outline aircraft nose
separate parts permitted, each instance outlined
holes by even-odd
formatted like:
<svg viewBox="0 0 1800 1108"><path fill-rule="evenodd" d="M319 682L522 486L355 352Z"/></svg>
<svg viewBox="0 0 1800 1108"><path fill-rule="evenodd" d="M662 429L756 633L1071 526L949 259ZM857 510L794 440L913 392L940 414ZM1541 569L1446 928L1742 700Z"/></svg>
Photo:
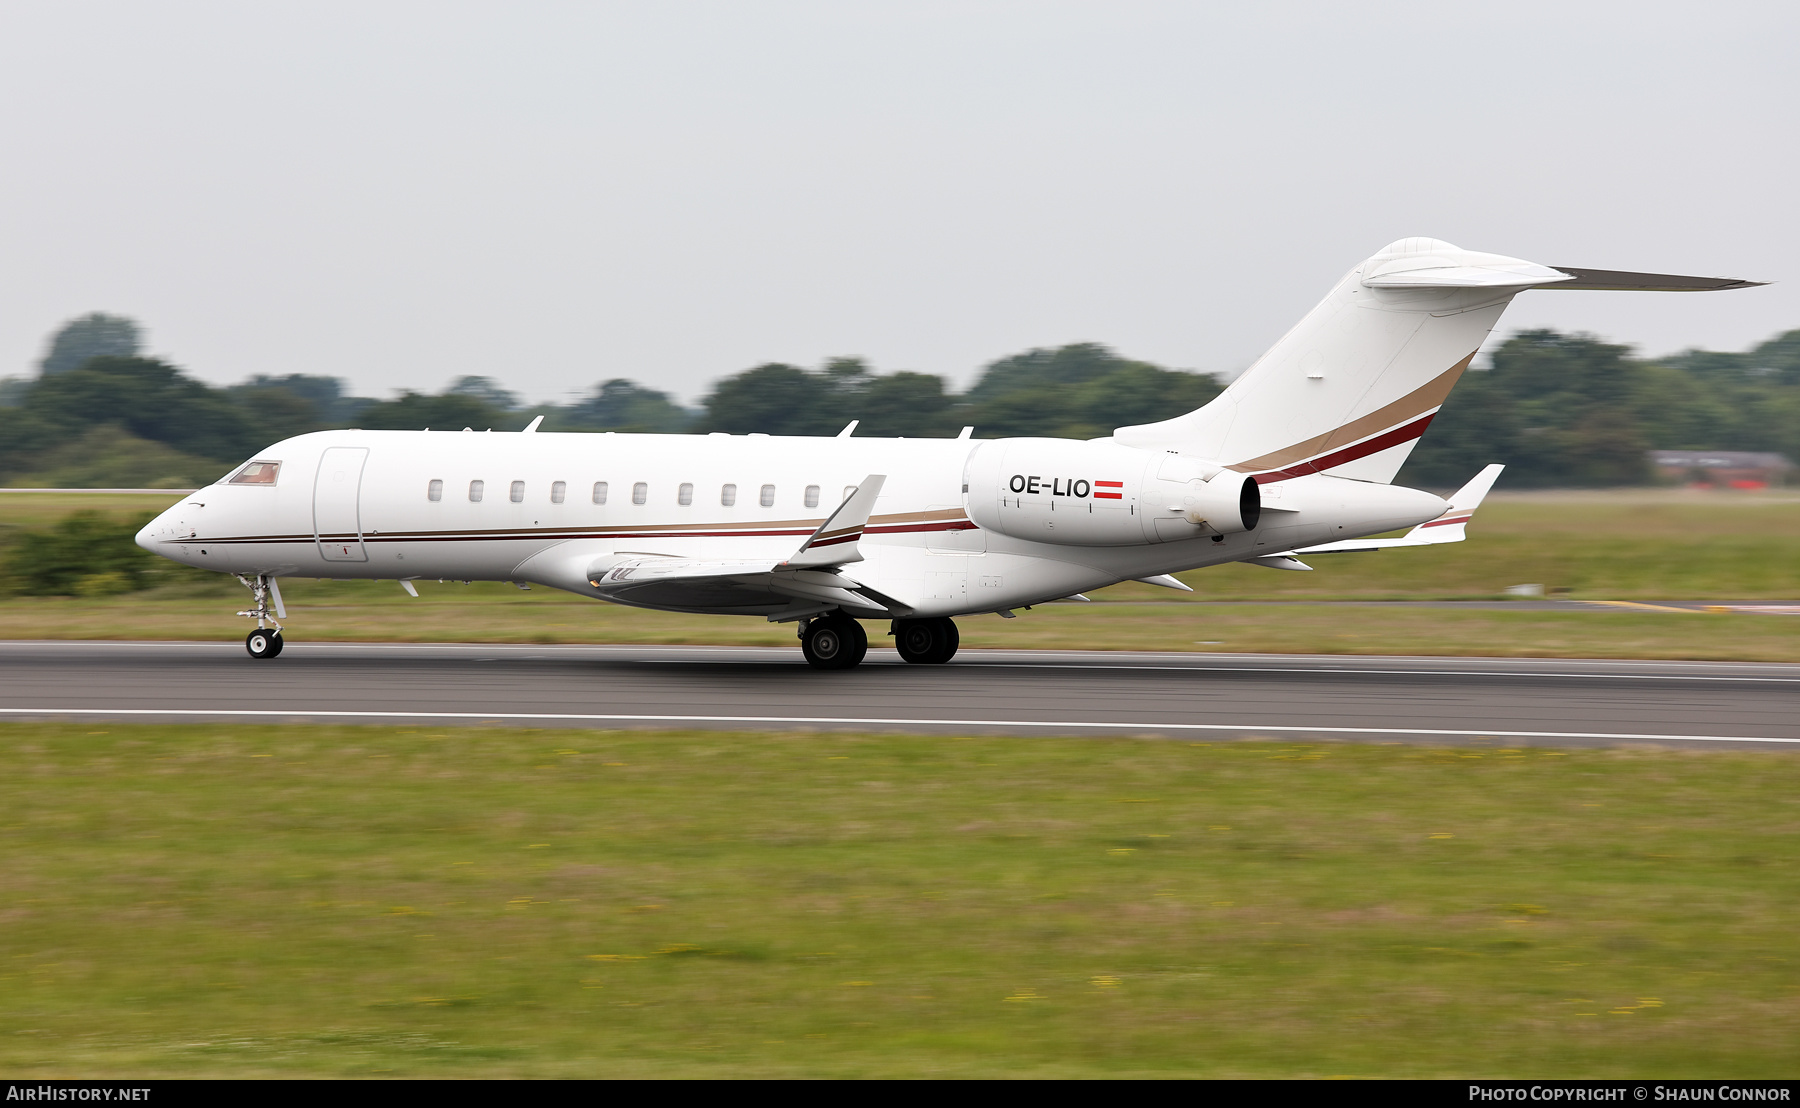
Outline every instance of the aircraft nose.
<svg viewBox="0 0 1800 1108"><path fill-rule="evenodd" d="M136 533L134 540L138 546L153 553L157 553L156 546L157 537L168 533L172 526L171 518L176 509L171 507L155 517Z"/></svg>

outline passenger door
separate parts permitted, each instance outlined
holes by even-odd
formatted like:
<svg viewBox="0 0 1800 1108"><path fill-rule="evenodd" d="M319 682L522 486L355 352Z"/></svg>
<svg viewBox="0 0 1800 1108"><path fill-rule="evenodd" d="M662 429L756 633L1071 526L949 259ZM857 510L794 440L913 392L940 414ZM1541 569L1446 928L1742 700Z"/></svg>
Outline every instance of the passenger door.
<svg viewBox="0 0 1800 1108"><path fill-rule="evenodd" d="M314 506L315 539L323 560L338 562L366 562L368 558L362 535L359 506L361 480L368 453L368 448L346 447L331 447L322 454L315 481Z"/></svg>

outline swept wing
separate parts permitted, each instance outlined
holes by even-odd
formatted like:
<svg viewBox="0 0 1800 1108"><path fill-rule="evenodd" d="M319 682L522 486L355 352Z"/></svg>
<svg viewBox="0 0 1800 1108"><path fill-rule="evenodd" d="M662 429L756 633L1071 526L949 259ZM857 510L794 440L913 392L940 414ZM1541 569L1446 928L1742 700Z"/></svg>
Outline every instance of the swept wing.
<svg viewBox="0 0 1800 1108"><path fill-rule="evenodd" d="M597 560L589 571L589 583L600 596L617 602L656 608L732 614L762 614L773 620L786 620L838 608L865 618L906 616L912 608L867 586L843 572L842 567L863 560L858 546L886 476L869 474L793 554L784 560L693 559L654 555L615 554Z"/></svg>

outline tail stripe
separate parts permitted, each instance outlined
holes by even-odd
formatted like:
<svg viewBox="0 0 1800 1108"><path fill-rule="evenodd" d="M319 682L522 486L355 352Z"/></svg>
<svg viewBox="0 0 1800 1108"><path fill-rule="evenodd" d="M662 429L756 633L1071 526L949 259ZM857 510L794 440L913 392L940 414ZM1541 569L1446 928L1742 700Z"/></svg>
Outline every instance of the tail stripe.
<svg viewBox="0 0 1800 1108"><path fill-rule="evenodd" d="M1419 438L1434 417L1435 411L1415 421L1349 447L1279 471L1257 473L1255 479L1259 485L1325 471ZM1246 467L1240 465L1229 468L1241 470Z"/></svg>
<svg viewBox="0 0 1800 1108"><path fill-rule="evenodd" d="M1419 526L1426 528L1468 523L1473 514L1473 510L1449 513L1438 519L1427 522Z"/></svg>
<svg viewBox="0 0 1800 1108"><path fill-rule="evenodd" d="M1258 473L1290 466L1297 462L1316 457L1335 446L1397 427L1439 407L1475 357L1472 353L1437 377L1388 405L1325 433L1291 446L1233 464L1228 468L1241 472ZM1322 458L1311 468L1300 469L1284 476L1297 476L1304 472L1314 472L1366 456L1375 450L1364 450L1329 462ZM1401 438L1387 442L1388 447L1408 439ZM1410 439L1424 431L1421 423Z"/></svg>

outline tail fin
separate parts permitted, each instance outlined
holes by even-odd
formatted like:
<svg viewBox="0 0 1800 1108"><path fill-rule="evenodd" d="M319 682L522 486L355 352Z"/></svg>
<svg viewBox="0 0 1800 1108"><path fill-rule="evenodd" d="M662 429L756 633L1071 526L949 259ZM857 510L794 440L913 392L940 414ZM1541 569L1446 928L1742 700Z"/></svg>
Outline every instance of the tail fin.
<svg viewBox="0 0 1800 1108"><path fill-rule="evenodd" d="M1671 283L1699 279L1580 270L1567 272L1504 256L1466 251L1437 239L1413 238L1396 241L1354 269L1300 322L1210 404L1194 412L1162 422L1117 429L1113 438L1124 445L1177 451L1217 461L1266 483L1319 472L1369 481L1390 482L1514 295L1531 288L1567 284L1572 287L1705 288L1743 287L1748 282Z"/></svg>

